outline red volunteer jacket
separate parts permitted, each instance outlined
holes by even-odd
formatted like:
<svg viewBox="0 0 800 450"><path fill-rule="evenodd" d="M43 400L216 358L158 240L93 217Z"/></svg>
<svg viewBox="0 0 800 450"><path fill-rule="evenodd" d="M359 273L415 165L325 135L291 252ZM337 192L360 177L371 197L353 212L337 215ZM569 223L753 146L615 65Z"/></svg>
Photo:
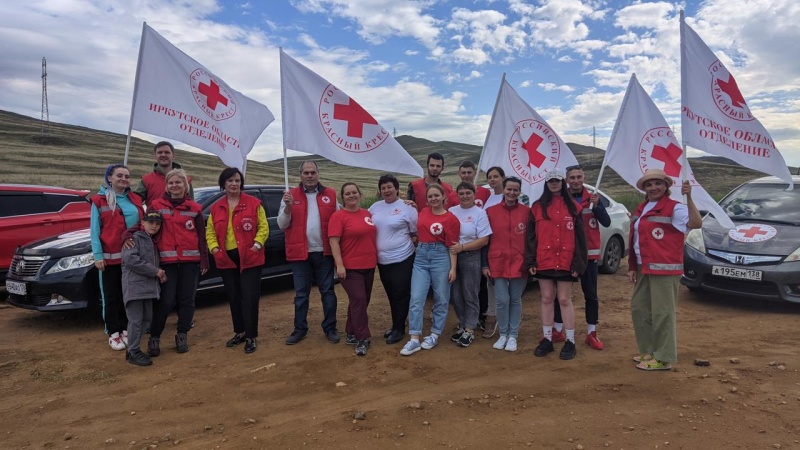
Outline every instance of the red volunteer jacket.
<svg viewBox="0 0 800 450"><path fill-rule="evenodd" d="M99 213L101 228L100 239L103 250L103 258L106 265L117 265L121 264L123 235L127 229L124 217L121 210L118 208L114 211L111 210L104 195L96 194L91 198L91 202L95 205ZM128 195L128 197L133 204L137 207L140 219L142 218L144 213L141 199L136 195Z"/></svg>
<svg viewBox="0 0 800 450"><path fill-rule="evenodd" d="M581 196L579 210L582 215L582 220L586 237L586 241L588 252L588 260L600 260L601 247L600 226L591 208L591 195L585 187Z"/></svg>
<svg viewBox="0 0 800 450"><path fill-rule="evenodd" d="M249 268L262 266L265 262L265 251L263 247L257 252L251 251L258 229L258 208L261 204L260 200L243 192L240 197L238 205L234 208L231 220L234 234L236 238L240 262L240 271ZM235 269L235 264L227 254L224 247L227 235L229 211L227 196L223 197L212 205L210 211L217 240L220 245L220 251L213 255L217 268L222 269Z"/></svg>
<svg viewBox="0 0 800 450"><path fill-rule="evenodd" d="M679 203L665 195L657 203L655 207L642 216L642 212L648 201L642 202L637 208L635 215L631 218L628 262L630 271L637 271L638 265L634 248L634 225L638 219L639 244L642 263L641 270L643 274L668 275L683 275L683 257L684 233L676 229L672 224L672 216L675 206Z"/></svg>
<svg viewBox="0 0 800 450"><path fill-rule="evenodd" d="M486 212L492 229L492 233L488 247L488 265L492 278L514 278L527 277L525 265L525 252L526 232L530 216L530 209L518 201L514 206L508 206L503 202L487 209Z"/></svg>
<svg viewBox="0 0 800 450"><path fill-rule="evenodd" d="M475 199L475 205L483 209L485 203L491 195L491 191L488 189L481 186L476 186ZM448 194L447 197L446 208L454 206L460 205L460 203L457 192L455 190Z"/></svg>
<svg viewBox="0 0 800 450"><path fill-rule="evenodd" d="M409 183L409 187L413 190L413 195L417 210L419 212L423 209L428 206L426 193L427 185L424 177ZM445 201L449 194L453 192L452 186L440 179L440 184L443 188L445 192ZM453 204L448 206L454 206Z"/></svg>
<svg viewBox="0 0 800 450"><path fill-rule="evenodd" d="M585 242L582 246L578 244L577 233L584 233L581 217L574 218L570 215L567 205L561 196L554 196L547 208L548 220L544 217L542 205L539 201L535 202L531 208L534 224L532 231L535 235L535 250L533 263L538 271L553 270L582 273L586 266L586 255ZM581 258L584 264L577 264L576 258ZM577 203L575 208L579 210Z"/></svg>
<svg viewBox="0 0 800 450"><path fill-rule="evenodd" d="M194 201L187 199L181 204L175 206L167 199L162 196L149 205L149 209L157 211L162 215L162 224L161 237L158 243L159 256L162 264L185 262L201 262L201 256L200 241L205 242L205 238L199 236L197 228L197 216L201 217L200 223L202 223L202 207Z"/></svg>
<svg viewBox="0 0 800 450"><path fill-rule="evenodd" d="M305 190L302 185L290 190L293 200L290 226L285 230L285 248L287 261L302 261L308 259L308 243L306 237L306 225L308 208ZM336 211L336 193L334 189L319 185L319 191L316 197L318 207L320 213L323 249L323 255L331 255L328 233L328 226L331 215Z"/></svg>

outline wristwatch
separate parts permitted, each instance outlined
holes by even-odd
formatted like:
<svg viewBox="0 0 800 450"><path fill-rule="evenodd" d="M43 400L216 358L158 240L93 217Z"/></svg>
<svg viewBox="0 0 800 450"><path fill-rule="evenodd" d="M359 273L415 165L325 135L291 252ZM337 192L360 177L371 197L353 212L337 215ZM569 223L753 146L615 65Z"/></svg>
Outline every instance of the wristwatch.
<svg viewBox="0 0 800 450"><path fill-rule="evenodd" d="M255 241L254 245L256 248L260 250L262 247L262 245L260 243L256 242Z"/></svg>

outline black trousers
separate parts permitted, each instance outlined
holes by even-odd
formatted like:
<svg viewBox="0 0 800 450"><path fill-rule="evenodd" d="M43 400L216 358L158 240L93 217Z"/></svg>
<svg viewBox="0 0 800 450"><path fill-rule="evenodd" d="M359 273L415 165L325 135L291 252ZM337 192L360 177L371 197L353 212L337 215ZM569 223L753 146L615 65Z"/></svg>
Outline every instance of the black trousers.
<svg viewBox="0 0 800 450"><path fill-rule="evenodd" d="M107 265L101 275L102 279L101 284L103 296L103 318L105 323L105 327L108 334L119 333L127 329L128 322L123 301L122 284L122 269L120 264L115 265Z"/></svg>
<svg viewBox="0 0 800 450"><path fill-rule="evenodd" d="M162 284L160 298L153 306L153 319L150 330L150 335L154 337L160 337L164 330L168 315L177 305L178 323L177 329L178 333L186 333L190 330L195 308L195 297L200 269L200 262L164 263L161 268L166 272L167 281Z"/></svg>
<svg viewBox="0 0 800 450"><path fill-rule="evenodd" d="M383 265L378 263L379 275L389 300L392 319L392 330L405 334L406 326L406 321L408 316L411 292L411 279L415 255L411 254L406 260L396 263Z"/></svg>
<svg viewBox="0 0 800 450"><path fill-rule="evenodd" d="M586 323L592 325L597 325L599 318L599 301L597 293L598 275L598 260L590 260L585 271L580 277L581 286L585 300L585 307ZM563 323L559 303L555 301L554 322Z"/></svg>
<svg viewBox="0 0 800 450"><path fill-rule="evenodd" d="M244 332L246 338L255 339L258 335L258 328L261 266L248 268L240 272L240 263L238 249L227 251L227 255L235 264L237 268L220 270L221 275L225 288L226 297L229 303L234 332L238 334Z"/></svg>

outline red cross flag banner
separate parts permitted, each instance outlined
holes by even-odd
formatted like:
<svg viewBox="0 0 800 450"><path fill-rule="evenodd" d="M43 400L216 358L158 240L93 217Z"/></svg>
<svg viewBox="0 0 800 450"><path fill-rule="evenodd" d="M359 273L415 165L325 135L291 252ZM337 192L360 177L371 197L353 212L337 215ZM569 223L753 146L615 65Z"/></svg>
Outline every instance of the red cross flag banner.
<svg viewBox="0 0 800 450"><path fill-rule="evenodd" d="M709 211L721 225L727 228L735 228L734 224L721 207L696 180L687 159L683 157L683 152L672 130L651 98L644 90L634 74L630 80L605 155L604 164L613 169L628 183L634 187L647 169L660 169L673 179L674 185L671 189L671 198L682 203L681 185L684 172L692 186L692 197L698 209ZM682 171L684 162L687 166L686 171Z"/></svg>
<svg viewBox="0 0 800 450"><path fill-rule="evenodd" d="M251 99L233 89L217 76L173 45L145 23L143 28L132 110L131 127L140 131L176 140L217 155L225 165L243 169L248 155L259 136L275 118L266 106Z"/></svg>
<svg viewBox="0 0 800 450"><path fill-rule="evenodd" d="M419 163L354 99L332 84L288 55L281 48L280 55L283 136L284 148L321 156L343 165L421 176L423 172Z"/></svg>
<svg viewBox="0 0 800 450"><path fill-rule="evenodd" d="M682 140L684 144L708 153L728 158L746 167L775 176L789 183L789 190L793 187L791 176L785 161L767 130L752 114L733 76L697 34L685 22L681 12L680 32L681 40Z"/></svg>
<svg viewBox="0 0 800 450"><path fill-rule="evenodd" d="M515 176L522 180L522 192L528 196L531 203L538 200L543 192L545 176L547 172L557 168L564 171L566 167L579 164L571 150L542 117L520 97L503 77L500 89L484 145L479 164L480 169L484 171L494 166L502 167L507 176Z"/></svg>

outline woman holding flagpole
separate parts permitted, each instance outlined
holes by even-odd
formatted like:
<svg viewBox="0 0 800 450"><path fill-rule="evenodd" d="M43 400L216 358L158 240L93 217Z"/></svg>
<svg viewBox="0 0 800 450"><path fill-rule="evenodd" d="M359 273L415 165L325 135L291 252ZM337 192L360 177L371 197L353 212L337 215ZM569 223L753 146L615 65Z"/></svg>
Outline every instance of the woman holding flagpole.
<svg viewBox="0 0 800 450"><path fill-rule="evenodd" d="M686 197L686 205L670 199L670 188L674 181L661 169L648 169L636 184L637 188L645 192L646 198L637 208L631 222L628 262L629 266L628 279L635 284L631 302L631 313L639 354L633 359L639 369L651 371L656 370L670 370L677 361L676 315L679 281L683 271L683 245L685 233L690 229L696 229L702 227L702 218L691 197L692 187L688 180L683 182L681 191Z"/></svg>

